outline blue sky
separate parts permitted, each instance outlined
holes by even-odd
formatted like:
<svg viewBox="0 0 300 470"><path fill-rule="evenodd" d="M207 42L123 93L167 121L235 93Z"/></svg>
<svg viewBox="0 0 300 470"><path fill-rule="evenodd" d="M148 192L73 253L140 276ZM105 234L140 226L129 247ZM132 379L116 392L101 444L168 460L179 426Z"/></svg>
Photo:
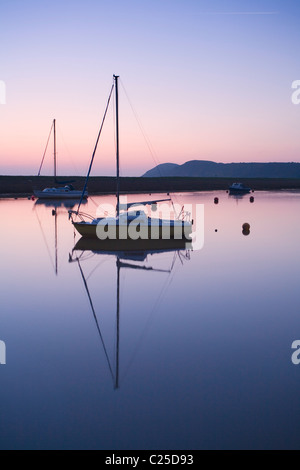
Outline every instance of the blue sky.
<svg viewBox="0 0 300 470"><path fill-rule="evenodd" d="M84 174L90 158L114 73L118 73L155 152L155 162L148 150L121 87L120 93L121 121L121 153L122 175L139 175L159 162L183 163L191 159L205 159L223 162L240 161L300 161L300 145L299 136L300 108L291 102L292 82L300 78L300 63L298 51L300 40L300 1L240 1L162 0L142 1L64 0L58 1L0 0L0 79L6 83L6 105L0 105L0 174L33 174L37 172L53 117L57 119L58 127L59 170L61 174L72 173ZM112 131L108 130L100 146L93 174L114 174L114 146ZM51 173L51 153L45 170Z"/></svg>

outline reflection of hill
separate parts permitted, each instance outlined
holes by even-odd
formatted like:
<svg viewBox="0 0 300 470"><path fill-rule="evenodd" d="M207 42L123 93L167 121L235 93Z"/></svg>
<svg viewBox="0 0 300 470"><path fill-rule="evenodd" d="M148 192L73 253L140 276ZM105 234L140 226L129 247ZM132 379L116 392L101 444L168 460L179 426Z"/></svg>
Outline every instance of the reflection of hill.
<svg viewBox="0 0 300 470"><path fill-rule="evenodd" d="M145 177L217 177L240 178L300 178L300 163L225 163L217 163L209 161L196 160L187 162L182 165L170 164L170 163L159 165L143 175Z"/></svg>

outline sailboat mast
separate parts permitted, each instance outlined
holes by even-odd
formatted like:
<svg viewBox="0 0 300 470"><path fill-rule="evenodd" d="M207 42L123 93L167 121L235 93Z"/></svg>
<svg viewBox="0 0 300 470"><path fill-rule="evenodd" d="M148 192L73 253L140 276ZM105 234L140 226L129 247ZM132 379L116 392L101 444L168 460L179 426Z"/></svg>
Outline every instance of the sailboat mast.
<svg viewBox="0 0 300 470"><path fill-rule="evenodd" d="M119 360L120 352L120 344L119 346L120 340L120 268L121 270L120 260L118 256L117 259L117 320L117 325L116 352L116 364L115 385L115 389L119 389L119 368L120 358Z"/></svg>
<svg viewBox="0 0 300 470"><path fill-rule="evenodd" d="M57 208L55 208L55 215L54 213L55 219L55 274L58 275L58 225L57 216L58 216L57 212Z"/></svg>
<svg viewBox="0 0 300 470"><path fill-rule="evenodd" d="M57 161L56 144L56 121L55 118L53 122L54 136L54 177L56 180L57 174Z"/></svg>
<svg viewBox="0 0 300 470"><path fill-rule="evenodd" d="M117 217L119 217L120 209L120 175L119 154L119 108L118 87L118 82L119 76L114 75L115 87L116 112L116 154L117 176Z"/></svg>

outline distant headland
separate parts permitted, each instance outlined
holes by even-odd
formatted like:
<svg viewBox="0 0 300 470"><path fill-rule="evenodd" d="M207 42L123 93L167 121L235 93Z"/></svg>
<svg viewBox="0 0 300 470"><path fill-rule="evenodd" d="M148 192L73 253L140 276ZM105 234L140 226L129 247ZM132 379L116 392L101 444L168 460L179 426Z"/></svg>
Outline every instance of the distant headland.
<svg viewBox="0 0 300 470"><path fill-rule="evenodd" d="M176 177L225 178L296 178L300 178L300 163L279 163L275 162L265 163L217 163L212 161L198 160L193 160L180 165L172 163L168 163L159 165L145 173L142 177Z"/></svg>

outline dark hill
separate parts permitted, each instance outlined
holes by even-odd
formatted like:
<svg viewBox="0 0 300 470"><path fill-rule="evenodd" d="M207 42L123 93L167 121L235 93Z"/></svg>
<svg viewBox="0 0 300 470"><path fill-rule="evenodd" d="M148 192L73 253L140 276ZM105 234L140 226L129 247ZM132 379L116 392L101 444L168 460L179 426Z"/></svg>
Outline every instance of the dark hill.
<svg viewBox="0 0 300 470"><path fill-rule="evenodd" d="M159 165L145 173L142 177L218 177L241 178L300 178L300 163L225 163L217 163L209 161L195 160L179 165L170 163Z"/></svg>

